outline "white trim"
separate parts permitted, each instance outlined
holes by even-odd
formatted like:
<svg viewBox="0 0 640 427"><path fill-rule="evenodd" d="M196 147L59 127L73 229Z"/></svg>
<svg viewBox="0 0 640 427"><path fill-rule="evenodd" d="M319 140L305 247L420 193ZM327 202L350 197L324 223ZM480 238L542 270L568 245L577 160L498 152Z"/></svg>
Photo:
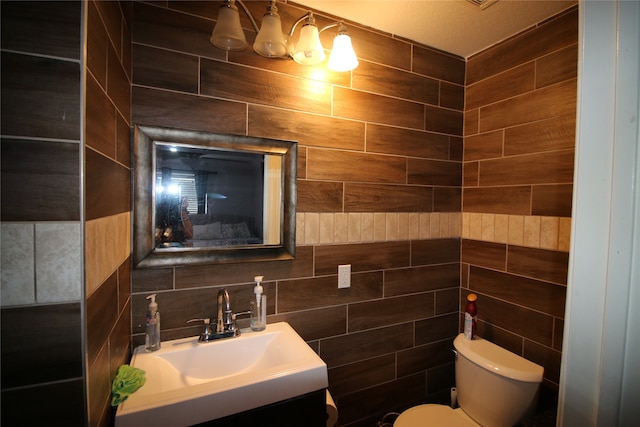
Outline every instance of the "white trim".
<svg viewBox="0 0 640 427"><path fill-rule="evenodd" d="M638 368L640 348L635 327L638 323L638 227L638 153L639 55L638 51L640 11L639 2L613 1L586 1L580 3L580 13L577 132L572 233L560 387L560 397L557 426L632 425L639 417Z"/></svg>

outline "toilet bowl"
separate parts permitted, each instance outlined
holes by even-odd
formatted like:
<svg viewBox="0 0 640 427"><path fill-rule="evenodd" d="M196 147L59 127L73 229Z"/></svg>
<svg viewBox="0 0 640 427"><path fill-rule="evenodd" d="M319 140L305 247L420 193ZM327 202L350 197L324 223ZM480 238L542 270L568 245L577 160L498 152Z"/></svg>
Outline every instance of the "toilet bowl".
<svg viewBox="0 0 640 427"><path fill-rule="evenodd" d="M512 427L532 413L536 407L539 387L542 381L544 368L484 339L467 340L461 333L454 341L456 358L455 363L457 398L460 407L455 410L445 405L430 404L413 407L400 414L394 423L394 427L413 427L438 426L467 427L472 426L495 427Z"/></svg>

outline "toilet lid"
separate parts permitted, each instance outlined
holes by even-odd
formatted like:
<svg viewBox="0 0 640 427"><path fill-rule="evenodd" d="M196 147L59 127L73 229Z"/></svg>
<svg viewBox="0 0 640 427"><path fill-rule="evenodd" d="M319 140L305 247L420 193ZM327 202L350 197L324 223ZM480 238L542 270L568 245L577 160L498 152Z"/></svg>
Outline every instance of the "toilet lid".
<svg viewBox="0 0 640 427"><path fill-rule="evenodd" d="M479 426L470 419L461 411L454 410L450 407L445 405L430 404L426 404L413 407L401 413L394 423L393 427L424 427L428 426L441 427L476 427Z"/></svg>

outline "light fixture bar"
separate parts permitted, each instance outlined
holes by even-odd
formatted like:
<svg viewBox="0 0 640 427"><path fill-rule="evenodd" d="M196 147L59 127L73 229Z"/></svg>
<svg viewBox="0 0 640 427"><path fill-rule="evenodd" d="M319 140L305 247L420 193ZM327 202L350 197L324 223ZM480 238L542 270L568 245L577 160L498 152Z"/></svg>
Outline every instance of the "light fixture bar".
<svg viewBox="0 0 640 427"><path fill-rule="evenodd" d="M276 58L290 57L300 64L309 65L315 65L325 60L326 56L319 37L320 33L330 28L339 27L338 33L335 38L328 66L333 71L349 71L358 66L358 60L351 44L351 39L347 32L343 22L337 22L318 30L313 13L309 11L292 24L288 37L282 33L282 25L280 17L277 12L276 1L272 0L267 8L267 12L263 16L262 25L259 29L255 20L242 0L225 0L219 10L217 22L212 32L211 43L218 48L226 50L244 50L247 45L246 39L240 23L238 9L235 3L237 2L247 16L254 30L257 34L253 47L255 52L265 57ZM298 42L294 45L291 41L296 28L302 23Z"/></svg>

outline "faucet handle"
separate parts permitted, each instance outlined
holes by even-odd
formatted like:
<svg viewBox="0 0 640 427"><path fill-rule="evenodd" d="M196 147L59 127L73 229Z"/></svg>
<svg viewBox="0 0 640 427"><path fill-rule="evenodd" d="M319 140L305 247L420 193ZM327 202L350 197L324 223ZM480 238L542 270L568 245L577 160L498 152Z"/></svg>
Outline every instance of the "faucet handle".
<svg viewBox="0 0 640 427"><path fill-rule="evenodd" d="M191 319L185 323L203 322L203 329L199 337L198 342L207 342L214 339L215 333L212 329L210 323L210 318L197 318Z"/></svg>

